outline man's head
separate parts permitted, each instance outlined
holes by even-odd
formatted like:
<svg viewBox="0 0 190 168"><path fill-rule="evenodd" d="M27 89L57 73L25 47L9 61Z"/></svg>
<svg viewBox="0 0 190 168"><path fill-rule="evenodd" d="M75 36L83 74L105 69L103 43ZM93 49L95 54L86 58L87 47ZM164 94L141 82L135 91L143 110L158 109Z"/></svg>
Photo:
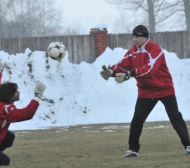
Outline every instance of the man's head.
<svg viewBox="0 0 190 168"><path fill-rule="evenodd" d="M143 25L140 25L136 26L133 30L133 40L138 47L139 45L139 47L143 45L147 40L149 36L149 32L147 28Z"/></svg>
<svg viewBox="0 0 190 168"><path fill-rule="evenodd" d="M11 103L15 101L18 101L19 99L19 94L18 87L16 83L6 82L8 83L1 84L0 87L0 101L3 102L7 103Z"/></svg>

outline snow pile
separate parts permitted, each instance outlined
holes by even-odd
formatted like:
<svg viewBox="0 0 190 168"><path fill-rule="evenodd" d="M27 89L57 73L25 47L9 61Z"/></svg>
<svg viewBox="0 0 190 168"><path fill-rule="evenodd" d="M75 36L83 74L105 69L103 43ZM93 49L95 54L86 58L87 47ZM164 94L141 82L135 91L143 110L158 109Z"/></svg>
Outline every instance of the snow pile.
<svg viewBox="0 0 190 168"><path fill-rule="evenodd" d="M34 96L33 92L35 85L38 80L46 84L46 90L44 93L44 97L40 104L39 108L33 119L28 121L12 124L11 125L11 129L35 129L54 126L64 126L80 124L105 123L109 123L130 122L133 115L137 94L136 79L131 79L125 83L119 84L112 79L106 81L101 78L100 73L102 65L112 65L122 59L127 50L120 48L113 49L107 48L105 52L93 63L91 64L84 62L77 64L73 64L68 61L68 52L61 62L55 61L45 55L45 52L36 51L31 54L31 52L28 48L24 54L10 55L2 51L0 53L2 60L8 62L8 66L9 68L4 71L2 81L9 81L18 83L20 94L20 101L14 103L18 108L22 108L26 106ZM190 120L190 115L189 111L190 107L190 59L180 60L175 54L164 51L169 69L173 77L179 108L182 113L185 120ZM165 110L162 104L159 102L150 115L147 121L155 121L168 120Z"/></svg>

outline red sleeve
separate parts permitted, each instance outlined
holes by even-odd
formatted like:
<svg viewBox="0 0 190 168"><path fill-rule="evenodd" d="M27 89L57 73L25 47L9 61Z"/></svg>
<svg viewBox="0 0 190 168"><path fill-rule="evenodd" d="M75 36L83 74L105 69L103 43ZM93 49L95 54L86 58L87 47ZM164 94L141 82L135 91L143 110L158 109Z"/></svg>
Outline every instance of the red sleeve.
<svg viewBox="0 0 190 168"><path fill-rule="evenodd" d="M132 52L133 48L132 48L123 56L125 57L116 64L111 66L110 69L114 70L113 71L113 75L111 76L115 76L116 73L124 73L126 69L127 70L129 70L127 71L131 70L131 61L130 57L132 56Z"/></svg>
<svg viewBox="0 0 190 168"><path fill-rule="evenodd" d="M156 44L151 47L151 48L147 53L149 57L149 62L145 65L142 67L136 68L134 69L135 73L136 78L137 77L140 77L146 75L151 75L155 73L158 69L162 63L163 62L164 54L162 50L159 45Z"/></svg>
<svg viewBox="0 0 190 168"><path fill-rule="evenodd" d="M31 119L34 115L37 110L37 109L39 105L39 103L37 101L33 100L28 104L28 106L22 109L18 109L13 105L5 105L4 108L5 113L7 113L7 123L10 123L22 121Z"/></svg>

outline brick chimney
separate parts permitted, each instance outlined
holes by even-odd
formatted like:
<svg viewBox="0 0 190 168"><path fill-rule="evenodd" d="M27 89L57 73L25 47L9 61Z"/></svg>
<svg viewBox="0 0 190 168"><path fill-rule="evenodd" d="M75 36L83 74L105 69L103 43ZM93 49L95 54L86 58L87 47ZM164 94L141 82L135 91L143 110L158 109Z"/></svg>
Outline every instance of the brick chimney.
<svg viewBox="0 0 190 168"><path fill-rule="evenodd" d="M92 28L90 32L90 34L94 34L95 36L95 44L96 58L102 54L105 50L107 46L107 30L106 28L102 28L104 29L102 30L98 28Z"/></svg>

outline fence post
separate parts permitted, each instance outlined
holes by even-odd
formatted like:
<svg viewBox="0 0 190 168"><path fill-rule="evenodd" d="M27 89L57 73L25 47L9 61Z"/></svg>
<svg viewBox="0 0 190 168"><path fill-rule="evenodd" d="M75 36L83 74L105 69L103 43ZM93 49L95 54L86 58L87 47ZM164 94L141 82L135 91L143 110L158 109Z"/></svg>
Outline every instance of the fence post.
<svg viewBox="0 0 190 168"><path fill-rule="evenodd" d="M108 43L107 36L107 29L105 28L102 30L101 30L98 28L92 28L90 32L90 34L94 34L95 36L95 50L96 58L102 54L105 50L108 44L106 43Z"/></svg>

